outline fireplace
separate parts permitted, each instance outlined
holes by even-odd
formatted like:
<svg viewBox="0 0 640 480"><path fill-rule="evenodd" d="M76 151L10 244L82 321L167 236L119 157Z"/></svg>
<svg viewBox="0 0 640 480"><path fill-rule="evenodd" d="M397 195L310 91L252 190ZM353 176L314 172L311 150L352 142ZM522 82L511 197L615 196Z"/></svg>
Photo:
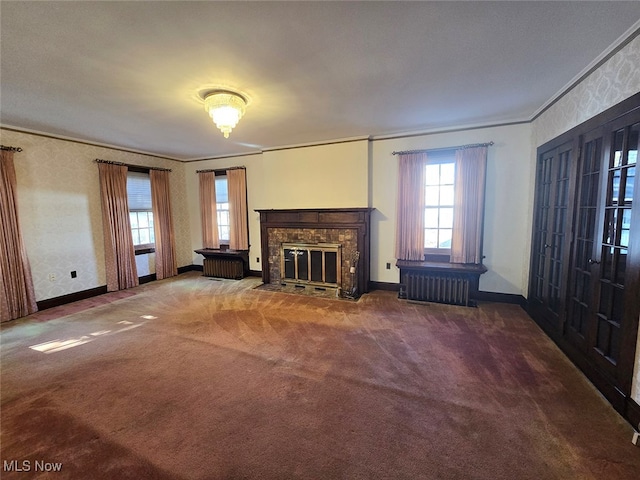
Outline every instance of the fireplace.
<svg viewBox="0 0 640 480"><path fill-rule="evenodd" d="M368 292L369 288L369 232L370 208L341 208L335 209L256 210L260 213L262 264L262 279L265 284L295 283L301 285L326 284L350 296ZM335 282L330 269L327 273L327 263L332 263L336 259ZM324 261L324 280L319 281L318 266ZM290 259L286 261L285 250L295 250ZM295 270L296 260L303 270ZM290 248L294 243L297 248Z"/></svg>
<svg viewBox="0 0 640 480"><path fill-rule="evenodd" d="M282 284L310 285L322 288L332 288L341 289L342 276L337 274L341 271L341 245L325 243L312 244L298 243L282 243L280 253L281 266L280 271Z"/></svg>

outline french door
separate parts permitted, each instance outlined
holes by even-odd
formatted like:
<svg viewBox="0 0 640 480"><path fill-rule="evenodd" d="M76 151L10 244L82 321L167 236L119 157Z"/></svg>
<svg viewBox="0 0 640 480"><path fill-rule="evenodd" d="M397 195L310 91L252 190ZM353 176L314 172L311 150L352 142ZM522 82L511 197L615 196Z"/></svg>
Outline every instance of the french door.
<svg viewBox="0 0 640 480"><path fill-rule="evenodd" d="M580 356L578 363L586 362L593 370L608 399L620 410L624 409L624 400L631 392L640 308L640 190L635 184L638 152L640 144L640 107L580 136L576 150L575 169L565 168L562 151L567 152L569 144L544 151L539 155L530 294L530 304L539 307L530 309L532 315L559 344L566 342L573 357ZM565 170L569 172L568 186L565 182ZM572 197L565 202L565 192Z"/></svg>
<svg viewBox="0 0 640 480"><path fill-rule="evenodd" d="M612 122L606 139L604 168L602 210L599 217L600 227L596 243L596 257L591 261L594 287L594 297L589 337L590 353L599 366L619 382L618 387L627 393L630 389L631 375L637 335L638 319L637 303L640 296L640 285L638 277L638 262L640 258L639 240L631 244L631 231L640 221L637 208L633 209L634 199L637 206L640 200L635 183L635 179L640 129L640 112L636 112ZM638 237L638 228L634 233Z"/></svg>
<svg viewBox="0 0 640 480"><path fill-rule="evenodd" d="M568 275L570 240L570 219L572 215L572 173L574 166L574 144L572 140L539 155L537 166L537 185L533 239L529 302L530 308L534 309L538 318L543 319L552 330L561 331L564 318L566 287L566 280Z"/></svg>

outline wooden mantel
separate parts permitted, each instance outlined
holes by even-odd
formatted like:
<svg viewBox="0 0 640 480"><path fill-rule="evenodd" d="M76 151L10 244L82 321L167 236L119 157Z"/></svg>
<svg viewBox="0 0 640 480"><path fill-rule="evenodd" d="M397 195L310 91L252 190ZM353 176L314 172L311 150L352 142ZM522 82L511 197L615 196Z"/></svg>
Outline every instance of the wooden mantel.
<svg viewBox="0 0 640 480"><path fill-rule="evenodd" d="M269 251L269 236L273 229L351 229L356 232L357 248L360 255L357 272L357 282L360 293L365 293L369 291L370 270L370 215L373 208L323 208L319 209L260 209L254 210L260 213L261 237L262 277L263 283L269 283L273 280L270 278Z"/></svg>

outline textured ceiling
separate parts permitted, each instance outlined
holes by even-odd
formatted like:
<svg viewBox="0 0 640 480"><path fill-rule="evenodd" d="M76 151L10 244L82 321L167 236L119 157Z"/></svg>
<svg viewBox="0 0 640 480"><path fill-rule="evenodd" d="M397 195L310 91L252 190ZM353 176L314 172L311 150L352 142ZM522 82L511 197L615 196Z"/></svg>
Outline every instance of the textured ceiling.
<svg viewBox="0 0 640 480"><path fill-rule="evenodd" d="M380 136L457 127L530 120L541 107L631 29L640 26L640 2L144 2L1 2L0 119L2 125L187 160L259 151L263 149L365 136ZM198 92L218 85L242 91L252 99L245 116L226 140L207 116Z"/></svg>

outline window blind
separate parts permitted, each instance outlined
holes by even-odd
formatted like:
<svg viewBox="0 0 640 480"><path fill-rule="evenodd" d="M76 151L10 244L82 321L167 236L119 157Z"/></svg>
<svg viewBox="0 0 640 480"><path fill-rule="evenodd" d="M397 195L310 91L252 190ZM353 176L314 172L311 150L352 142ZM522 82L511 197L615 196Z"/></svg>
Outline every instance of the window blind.
<svg viewBox="0 0 640 480"><path fill-rule="evenodd" d="M129 171L127 175L127 192L129 208L130 211L141 210L152 210L150 178L148 173L133 172Z"/></svg>

